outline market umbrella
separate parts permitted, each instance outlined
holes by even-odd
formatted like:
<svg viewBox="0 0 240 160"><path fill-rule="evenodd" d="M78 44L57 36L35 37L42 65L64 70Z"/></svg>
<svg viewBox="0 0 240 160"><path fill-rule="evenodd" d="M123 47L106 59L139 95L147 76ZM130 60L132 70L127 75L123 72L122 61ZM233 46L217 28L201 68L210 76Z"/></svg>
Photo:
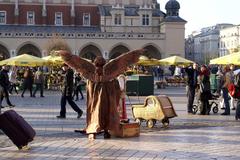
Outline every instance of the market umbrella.
<svg viewBox="0 0 240 160"><path fill-rule="evenodd" d="M225 65L229 64L240 65L240 52L235 52L237 53L234 53L227 55L217 58L210 60L210 64L218 64Z"/></svg>
<svg viewBox="0 0 240 160"><path fill-rule="evenodd" d="M148 66L152 66L161 65L161 63L159 62L160 61L154 58L149 58L145 56L140 56L139 61L136 63L139 65Z"/></svg>
<svg viewBox="0 0 240 160"><path fill-rule="evenodd" d="M41 58L45 60L49 63L47 64L54 65L61 65L65 62L64 61L61 56L58 56L51 55Z"/></svg>
<svg viewBox="0 0 240 160"><path fill-rule="evenodd" d="M194 62L187 59L183 58L179 56L173 56L163 59L159 60L160 63L167 65L180 65L178 64L186 65L194 63Z"/></svg>
<svg viewBox="0 0 240 160"><path fill-rule="evenodd" d="M24 54L14 57L1 61L0 60L0 65L4 65L19 66L33 66L31 67L38 66L42 66L47 64L47 61L41 58L37 57L27 54Z"/></svg>
<svg viewBox="0 0 240 160"><path fill-rule="evenodd" d="M222 56L222 57L212 59L211 61L210 59L210 64L226 64L226 59L225 61L226 56Z"/></svg>
<svg viewBox="0 0 240 160"><path fill-rule="evenodd" d="M45 60L48 62L48 65L61 65L65 62L64 61L61 56L54 55L51 55L41 58ZM91 62L91 60L84 58L82 59L84 59L90 62Z"/></svg>

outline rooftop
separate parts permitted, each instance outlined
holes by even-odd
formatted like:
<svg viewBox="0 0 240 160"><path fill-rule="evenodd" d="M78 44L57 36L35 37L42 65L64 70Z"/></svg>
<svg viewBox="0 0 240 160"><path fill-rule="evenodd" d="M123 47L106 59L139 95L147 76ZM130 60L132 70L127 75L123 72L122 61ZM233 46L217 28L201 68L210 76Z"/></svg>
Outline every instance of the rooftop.
<svg viewBox="0 0 240 160"><path fill-rule="evenodd" d="M139 10L139 6L135 5L125 5L124 8L125 16L139 16L138 12ZM102 16L111 16L111 14L112 6L106 5L100 5L99 8L100 12ZM166 14L159 9L152 9L152 16L157 17L164 17L165 15Z"/></svg>

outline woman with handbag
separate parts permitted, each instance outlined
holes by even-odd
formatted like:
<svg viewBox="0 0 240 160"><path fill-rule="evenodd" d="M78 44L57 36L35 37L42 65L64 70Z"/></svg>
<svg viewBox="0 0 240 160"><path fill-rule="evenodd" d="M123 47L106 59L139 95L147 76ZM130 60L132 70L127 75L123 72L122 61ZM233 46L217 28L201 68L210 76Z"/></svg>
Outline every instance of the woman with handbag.
<svg viewBox="0 0 240 160"><path fill-rule="evenodd" d="M200 114L203 115L209 115L210 110L209 101L211 99L211 95L210 80L210 72L208 68L206 67L208 66L202 65L201 68L200 73L198 78L199 80L199 88L200 94L198 95L200 95L199 99L201 103L200 106Z"/></svg>

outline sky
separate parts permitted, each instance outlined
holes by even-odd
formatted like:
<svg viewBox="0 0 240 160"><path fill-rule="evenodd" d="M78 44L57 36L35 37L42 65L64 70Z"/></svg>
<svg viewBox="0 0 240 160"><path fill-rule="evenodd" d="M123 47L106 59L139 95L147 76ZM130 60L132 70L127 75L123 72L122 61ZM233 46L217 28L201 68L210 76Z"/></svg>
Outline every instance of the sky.
<svg viewBox="0 0 240 160"><path fill-rule="evenodd" d="M223 23L240 24L240 15L239 11L240 5L240 0L177 0L180 4L181 9L180 7L179 13L180 17L188 21L185 27L186 28L185 32L185 36L186 36L192 33L192 31L199 30L202 28L215 25L216 24ZM166 13L165 6L165 4L169 1L167 0L157 0L159 1L161 10Z"/></svg>

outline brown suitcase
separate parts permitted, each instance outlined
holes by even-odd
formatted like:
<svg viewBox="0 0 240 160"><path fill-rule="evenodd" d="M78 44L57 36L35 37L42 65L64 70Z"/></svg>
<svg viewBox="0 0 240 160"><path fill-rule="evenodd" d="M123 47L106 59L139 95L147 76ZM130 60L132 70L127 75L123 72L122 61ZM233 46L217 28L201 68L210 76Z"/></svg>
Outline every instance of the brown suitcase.
<svg viewBox="0 0 240 160"><path fill-rule="evenodd" d="M123 138L132 137L138 137L140 134L140 127L139 123L133 122L129 122L131 123L120 123L120 133L116 134L113 134L114 136Z"/></svg>

